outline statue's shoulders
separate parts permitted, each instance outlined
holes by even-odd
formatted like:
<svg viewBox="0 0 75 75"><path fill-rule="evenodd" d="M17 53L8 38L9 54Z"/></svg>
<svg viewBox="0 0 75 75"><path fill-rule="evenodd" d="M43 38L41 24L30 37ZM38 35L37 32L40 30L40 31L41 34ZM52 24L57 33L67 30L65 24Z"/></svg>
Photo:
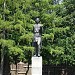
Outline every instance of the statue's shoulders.
<svg viewBox="0 0 75 75"><path fill-rule="evenodd" d="M44 26L42 24L38 24L38 26Z"/></svg>
<svg viewBox="0 0 75 75"><path fill-rule="evenodd" d="M41 26L42 28L43 24L39 24L38 23L38 27ZM37 26L37 24L32 25L35 27Z"/></svg>

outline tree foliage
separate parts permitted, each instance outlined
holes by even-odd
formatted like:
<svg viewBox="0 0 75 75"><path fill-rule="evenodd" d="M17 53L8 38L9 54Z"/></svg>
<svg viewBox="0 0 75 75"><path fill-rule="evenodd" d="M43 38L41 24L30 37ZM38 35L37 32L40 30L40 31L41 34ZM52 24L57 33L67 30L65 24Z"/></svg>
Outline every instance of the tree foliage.
<svg viewBox="0 0 75 75"><path fill-rule="evenodd" d="M35 18L38 17L40 18L40 23L44 24L43 25L42 45L41 54L43 58L43 63L46 64L63 64L67 62L67 64L71 65L75 64L75 3L74 5L75 1L73 0L62 0L64 1L58 0L24 0L0 0L0 44L1 50L4 46L4 52L10 57L10 61L13 62L15 62L15 60L20 61L20 60L23 61L32 60L30 59L34 51L34 48L32 47L33 35L33 26L35 22ZM5 3L5 9L3 5L3 4Z"/></svg>

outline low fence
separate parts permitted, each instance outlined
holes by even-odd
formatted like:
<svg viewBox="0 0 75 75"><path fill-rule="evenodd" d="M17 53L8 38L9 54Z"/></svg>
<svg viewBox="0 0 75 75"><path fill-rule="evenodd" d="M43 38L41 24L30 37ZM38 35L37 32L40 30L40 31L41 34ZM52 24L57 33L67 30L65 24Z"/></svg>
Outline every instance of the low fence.
<svg viewBox="0 0 75 75"><path fill-rule="evenodd" d="M75 66L65 66L63 65L64 66L60 65L56 65L58 66L52 65L54 66L50 65L43 65L42 71L42 75L75 75ZM13 64L11 64L11 69L10 74L13 75L33 75L31 73L31 69L32 69L31 65L28 65L28 63L24 63L20 62L17 64L17 66Z"/></svg>
<svg viewBox="0 0 75 75"><path fill-rule="evenodd" d="M70 66L58 65L57 66L53 65L54 66L50 65L43 65L43 75L75 75L75 66Z"/></svg>

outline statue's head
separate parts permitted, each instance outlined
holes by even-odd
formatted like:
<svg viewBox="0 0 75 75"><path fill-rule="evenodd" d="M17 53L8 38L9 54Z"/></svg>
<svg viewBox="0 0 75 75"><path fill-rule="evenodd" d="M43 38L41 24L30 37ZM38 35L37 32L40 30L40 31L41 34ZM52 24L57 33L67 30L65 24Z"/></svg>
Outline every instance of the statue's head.
<svg viewBox="0 0 75 75"><path fill-rule="evenodd" d="M40 22L39 18L36 18L35 22L38 24Z"/></svg>

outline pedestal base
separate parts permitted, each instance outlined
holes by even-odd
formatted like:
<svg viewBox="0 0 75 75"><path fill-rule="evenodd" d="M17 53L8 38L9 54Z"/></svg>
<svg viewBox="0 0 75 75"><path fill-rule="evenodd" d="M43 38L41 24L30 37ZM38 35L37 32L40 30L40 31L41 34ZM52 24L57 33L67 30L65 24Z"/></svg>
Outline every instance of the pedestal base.
<svg viewBox="0 0 75 75"><path fill-rule="evenodd" d="M42 75L42 57L38 57L34 56L36 57L32 57L32 75Z"/></svg>

